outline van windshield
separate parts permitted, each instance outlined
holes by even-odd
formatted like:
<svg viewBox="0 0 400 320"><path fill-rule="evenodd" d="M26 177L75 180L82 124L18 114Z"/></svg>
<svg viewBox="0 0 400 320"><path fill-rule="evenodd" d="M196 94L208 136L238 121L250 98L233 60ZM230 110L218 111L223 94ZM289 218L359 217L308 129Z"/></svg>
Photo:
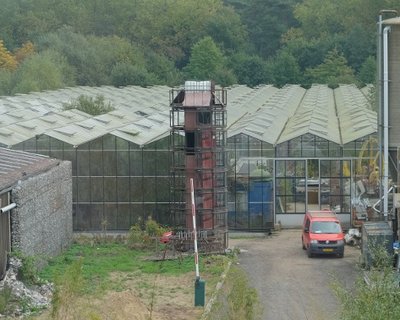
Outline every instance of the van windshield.
<svg viewBox="0 0 400 320"><path fill-rule="evenodd" d="M323 234L330 233L334 234L336 233L340 233L341 231L341 227L339 223L338 222L330 221L314 221L311 226L311 232L314 233L325 233Z"/></svg>

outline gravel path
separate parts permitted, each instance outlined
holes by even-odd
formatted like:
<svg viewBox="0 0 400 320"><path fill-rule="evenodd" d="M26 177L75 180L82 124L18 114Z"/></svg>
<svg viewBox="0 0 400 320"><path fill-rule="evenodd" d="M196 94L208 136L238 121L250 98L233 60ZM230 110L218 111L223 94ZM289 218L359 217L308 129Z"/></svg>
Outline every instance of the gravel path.
<svg viewBox="0 0 400 320"><path fill-rule="evenodd" d="M260 318L264 320L304 320L334 320L339 319L339 304L330 287L335 276L347 287L351 287L357 277L357 264L361 252L358 248L346 246L343 259L326 256L308 258L301 245L301 230L282 230L269 236L253 238L230 238L230 247L240 248L239 264L248 274L251 285L258 290L260 301L264 312Z"/></svg>

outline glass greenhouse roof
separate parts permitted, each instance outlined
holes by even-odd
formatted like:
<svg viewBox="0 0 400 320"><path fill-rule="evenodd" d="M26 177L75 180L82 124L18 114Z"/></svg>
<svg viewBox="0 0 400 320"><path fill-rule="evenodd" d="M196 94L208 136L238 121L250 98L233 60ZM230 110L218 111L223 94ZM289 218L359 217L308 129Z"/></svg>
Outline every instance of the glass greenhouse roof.
<svg viewBox="0 0 400 320"><path fill-rule="evenodd" d="M12 96L0 96L0 145L9 147L38 135L45 134L72 145L78 146L106 134L112 134L142 146L169 135L170 128L169 113L169 93L171 88L164 86L157 86L146 88L131 86L120 88L103 86L101 87L77 87ZM253 88L239 85L227 88L227 136L231 137L240 134L245 134L274 145L290 140L305 134L312 134L341 145L376 132L377 128L377 115L370 107L370 86L359 89L353 85L342 85L335 89L331 89L324 85L313 85L309 90L296 85L288 85L279 89L270 85L263 85ZM64 111L62 106L75 100L82 95L92 97L103 96L106 103L111 103L115 110L99 116L91 116L77 110Z"/></svg>

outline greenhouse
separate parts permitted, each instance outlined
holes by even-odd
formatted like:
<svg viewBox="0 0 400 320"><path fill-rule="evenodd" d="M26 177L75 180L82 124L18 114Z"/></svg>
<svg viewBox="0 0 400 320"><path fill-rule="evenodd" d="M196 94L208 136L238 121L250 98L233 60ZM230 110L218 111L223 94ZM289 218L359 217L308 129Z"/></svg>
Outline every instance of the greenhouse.
<svg viewBox="0 0 400 320"><path fill-rule="evenodd" d="M351 85L343 85L333 90L323 85L314 85L307 90L295 84L279 88L267 85L251 88L239 85L227 88L227 123L226 146L228 226L230 230L268 231L277 223L290 227L300 225L306 210L328 208L336 211L343 222L350 223L354 207L364 198L374 199L378 197L374 178L378 148L376 141L377 127L377 113L371 110L369 87L360 89ZM144 88L131 86L126 88L103 87L79 87L0 98L0 146L42 154L72 162L73 188L73 222L75 231L127 230L134 224L145 220L150 216L161 224L182 229L182 217L171 209L171 141L170 114L171 88L162 86ZM115 110L94 117L78 110L65 110L65 105L83 95L90 97L102 96Z"/></svg>

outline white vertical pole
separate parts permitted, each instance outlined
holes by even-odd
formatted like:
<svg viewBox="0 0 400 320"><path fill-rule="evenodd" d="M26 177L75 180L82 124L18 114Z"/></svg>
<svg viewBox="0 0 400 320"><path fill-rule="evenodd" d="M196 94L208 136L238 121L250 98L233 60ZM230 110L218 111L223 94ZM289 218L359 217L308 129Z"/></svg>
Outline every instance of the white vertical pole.
<svg viewBox="0 0 400 320"><path fill-rule="evenodd" d="M389 152L389 147L388 142L389 138L388 129L388 125L389 95L389 72L388 61L389 57L388 50L388 34L390 31L390 27L385 27L383 31L383 122L384 146L383 150L384 154L383 162L383 181L384 203L383 212L386 222L388 217L388 182L389 168L388 164L389 158L388 154Z"/></svg>
<svg viewBox="0 0 400 320"><path fill-rule="evenodd" d="M195 204L194 191L193 178L190 178L191 198L192 219L193 223L194 243L195 262L196 274L196 279L200 279L199 270L198 251L197 243L197 239L196 220L196 215Z"/></svg>

